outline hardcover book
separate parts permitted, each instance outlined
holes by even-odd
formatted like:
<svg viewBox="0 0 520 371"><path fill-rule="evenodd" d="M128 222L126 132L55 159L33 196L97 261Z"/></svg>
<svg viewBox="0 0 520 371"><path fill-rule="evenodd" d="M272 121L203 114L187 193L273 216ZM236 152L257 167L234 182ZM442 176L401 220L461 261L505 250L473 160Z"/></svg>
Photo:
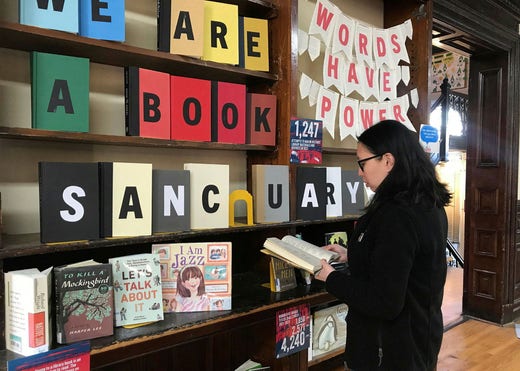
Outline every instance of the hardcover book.
<svg viewBox="0 0 520 371"><path fill-rule="evenodd" d="M246 86L242 84L228 83L229 82L212 81L212 142L243 144L246 142Z"/></svg>
<svg viewBox="0 0 520 371"><path fill-rule="evenodd" d="M324 240L325 245L333 244L337 244L344 247L347 247L348 239L347 232L343 231L336 231L334 232L329 232L325 233L325 242Z"/></svg>
<svg viewBox="0 0 520 371"><path fill-rule="evenodd" d="M345 346L347 329L346 326L346 319L348 312L348 306L342 303L334 306L315 311L313 315L312 334L312 359L315 359L326 356L328 354L343 350Z"/></svg>
<svg viewBox="0 0 520 371"><path fill-rule="evenodd" d="M289 197L289 167L286 165L252 165L252 194L254 201L254 223L263 223L284 222L289 221L290 202Z"/></svg>
<svg viewBox="0 0 520 371"><path fill-rule="evenodd" d="M250 70L265 71L269 71L269 42L268 23L267 19L263 19L244 17L239 17L239 66Z"/></svg>
<svg viewBox="0 0 520 371"><path fill-rule="evenodd" d="M297 168L296 183L297 197L296 218L302 220L326 220L326 215L327 194L326 191L326 169L318 167L307 167L299 166Z"/></svg>
<svg viewBox="0 0 520 371"><path fill-rule="evenodd" d="M158 24L158 50L174 54L185 55L197 58L201 58L203 54L204 20L204 0L158 0L158 14L157 18Z"/></svg>
<svg viewBox="0 0 520 371"><path fill-rule="evenodd" d="M342 208L343 204L342 193L342 171L341 167L326 167L326 178L327 196L326 213L326 217L338 217L343 215Z"/></svg>
<svg viewBox="0 0 520 371"><path fill-rule="evenodd" d="M171 140L179 140L207 142L211 142L211 81L171 75L171 91Z"/></svg>
<svg viewBox="0 0 520 371"><path fill-rule="evenodd" d="M19 0L19 20L21 24L75 33L79 33L79 12L78 3L73 1L46 1L24 0Z"/></svg>
<svg viewBox="0 0 520 371"><path fill-rule="evenodd" d="M101 237L115 237L147 235L151 235L152 217L152 164L138 163L106 162L99 162L100 178L101 206Z"/></svg>
<svg viewBox="0 0 520 371"><path fill-rule="evenodd" d="M80 35L91 38L121 42L125 41L125 0L110 1L88 0L81 0L79 3L79 27Z"/></svg>
<svg viewBox="0 0 520 371"><path fill-rule="evenodd" d="M162 276L163 306L165 312L185 312L231 310L232 301L232 242L188 242L186 243L158 244L152 245L152 252L158 254L160 259Z"/></svg>
<svg viewBox="0 0 520 371"><path fill-rule="evenodd" d="M339 255L337 253L323 249L306 241L290 235L286 235L281 239L274 237L267 238L263 245L264 249L260 250L265 254L276 257L286 262L292 266L302 269L312 274L314 274L321 269L321 259L325 259L329 263L338 259Z"/></svg>
<svg viewBox="0 0 520 371"><path fill-rule="evenodd" d="M153 179L152 186L153 190L152 197L152 233L183 231L191 229L190 218L190 173L186 170L168 170L152 169Z"/></svg>
<svg viewBox="0 0 520 371"><path fill-rule="evenodd" d="M7 361L7 371L23 371L54 370L59 371L59 370L90 371L90 344L87 340L73 344L59 347L45 352L30 356Z"/></svg>
<svg viewBox="0 0 520 371"><path fill-rule="evenodd" d="M289 290L297 286L295 271L295 267L282 260L275 257L271 257L270 262L270 288L272 292L281 292Z"/></svg>
<svg viewBox="0 0 520 371"><path fill-rule="evenodd" d="M131 66L125 68L125 118L126 134L132 136L137 136L170 140L170 75L166 73Z"/></svg>
<svg viewBox="0 0 520 371"><path fill-rule="evenodd" d="M238 27L239 23L238 6L233 4L229 4L213 1L204 1L204 26L203 59L210 61L234 65L238 65L239 61L239 38Z"/></svg>
<svg viewBox="0 0 520 371"><path fill-rule="evenodd" d="M188 163L184 165L184 170L190 171L190 208L191 216L190 223L192 229L223 228L229 228L229 165L213 164L202 164Z"/></svg>
<svg viewBox="0 0 520 371"><path fill-rule="evenodd" d="M52 288L51 267L41 272L35 268L13 271L4 274L5 297L5 341L7 349L22 355L26 356L44 352L50 349L52 344L50 333L51 323L51 307L50 303Z"/></svg>
<svg viewBox="0 0 520 371"><path fill-rule="evenodd" d="M163 316L161 279L161 272L159 258L158 254L135 254L135 255L115 257L108 260L112 265L112 270L114 293L114 313L116 326L141 325L162 320Z"/></svg>
<svg viewBox="0 0 520 371"><path fill-rule="evenodd" d="M92 260L58 267L54 270L55 295L56 301L56 341L61 344L66 344L83 340L106 336L113 334L114 312L112 269L110 264L98 263Z"/></svg>
<svg viewBox="0 0 520 371"><path fill-rule="evenodd" d="M343 215L361 215L365 206L365 194L364 185L363 181L356 171L352 170L342 170L342 182L343 186L342 190L343 208Z"/></svg>
<svg viewBox="0 0 520 371"><path fill-rule="evenodd" d="M276 145L277 117L277 99L276 95L266 94L248 93L246 96L246 114L247 124L246 122L247 140L247 144L255 144L272 146Z"/></svg>
<svg viewBox="0 0 520 371"><path fill-rule="evenodd" d="M99 196L98 167L96 163L39 162L40 239L42 243L82 240L91 240L99 238Z"/></svg>
<svg viewBox="0 0 520 371"><path fill-rule="evenodd" d="M32 128L51 130L77 132L89 132L89 60L84 58L38 52L31 52L31 88Z"/></svg>

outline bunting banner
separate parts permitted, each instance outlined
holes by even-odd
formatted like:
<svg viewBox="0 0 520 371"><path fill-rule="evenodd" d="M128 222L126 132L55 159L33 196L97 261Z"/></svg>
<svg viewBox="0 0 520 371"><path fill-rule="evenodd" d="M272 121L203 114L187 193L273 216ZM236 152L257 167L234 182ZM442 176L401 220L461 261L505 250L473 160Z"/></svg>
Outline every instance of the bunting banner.
<svg viewBox="0 0 520 371"><path fill-rule="evenodd" d="M334 139L335 123L338 122L340 139L343 140L349 136L355 138L367 128L384 119L395 119L415 131L407 115L410 106L417 107L418 103L417 89L411 89L408 95L397 97L397 86L402 80L406 87L410 82L410 68L406 65L400 65L401 62L410 63L405 40L413 38L413 29L411 20L407 20L401 24L387 29L383 29L367 25L345 14L329 0L317 0L307 33L303 29L298 29L299 41L298 50L301 56L306 50L313 63L323 53L322 82L314 81L302 71L299 85L301 100L308 98L308 102L311 107L315 105L316 119L323 121L323 127ZM358 94L364 100L354 99L351 94Z"/></svg>

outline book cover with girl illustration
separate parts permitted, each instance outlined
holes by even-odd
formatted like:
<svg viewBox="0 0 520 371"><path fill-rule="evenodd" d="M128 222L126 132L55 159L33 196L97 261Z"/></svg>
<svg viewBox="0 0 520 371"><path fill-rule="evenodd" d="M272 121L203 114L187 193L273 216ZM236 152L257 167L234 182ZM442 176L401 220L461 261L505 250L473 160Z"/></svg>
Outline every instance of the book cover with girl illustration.
<svg viewBox="0 0 520 371"><path fill-rule="evenodd" d="M186 243L156 244L152 245L152 252L159 255L161 269L163 305L164 312L187 312L231 310L231 256L232 246L231 242L188 242Z"/></svg>

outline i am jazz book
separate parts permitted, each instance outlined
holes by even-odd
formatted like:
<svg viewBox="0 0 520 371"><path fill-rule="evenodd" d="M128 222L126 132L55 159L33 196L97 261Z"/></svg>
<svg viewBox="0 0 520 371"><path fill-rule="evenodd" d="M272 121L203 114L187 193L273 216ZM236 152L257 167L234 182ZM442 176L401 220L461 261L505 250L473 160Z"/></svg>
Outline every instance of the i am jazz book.
<svg viewBox="0 0 520 371"><path fill-rule="evenodd" d="M232 263L232 242L188 242L186 243L156 244L152 245L152 252L159 254L161 266L164 312L189 312L227 310L231 309Z"/></svg>

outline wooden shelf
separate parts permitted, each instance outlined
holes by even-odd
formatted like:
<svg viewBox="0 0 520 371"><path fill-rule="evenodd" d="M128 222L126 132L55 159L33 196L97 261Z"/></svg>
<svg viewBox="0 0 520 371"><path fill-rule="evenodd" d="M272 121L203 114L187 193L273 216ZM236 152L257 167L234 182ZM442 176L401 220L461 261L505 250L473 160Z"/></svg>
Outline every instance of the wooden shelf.
<svg viewBox="0 0 520 371"><path fill-rule="evenodd" d="M253 16L258 18L262 18L269 19L276 18L278 14L278 10L271 1L267 0L220 0L221 2L226 3L238 5L240 15L248 15Z"/></svg>
<svg viewBox="0 0 520 371"><path fill-rule="evenodd" d="M349 222L357 219L359 216L347 216L349 217L334 218L321 221L296 221L281 223L248 225L226 228L222 228L202 230L192 230L180 232L164 233L147 236L142 236L123 238L112 238L84 241L74 241L59 243L41 244L39 233L16 235L2 235L3 246L0 250L0 259L18 258L26 256L70 252L84 250L106 249L111 247L173 242L186 240L191 238L204 239L213 238L217 236L236 234L258 231L267 231L275 229L286 229L296 227L313 226L334 223Z"/></svg>
<svg viewBox="0 0 520 371"><path fill-rule="evenodd" d="M263 83L271 84L277 81L277 76L268 72L254 71L230 65L201 60L189 57L171 54L164 52L136 47L121 43L88 38L69 33L13 23L0 21L0 47L25 51L29 52L36 51L88 58L92 62L122 67L127 66L137 66L148 69L165 72L174 75L211 80L218 76L219 81L223 81L253 85Z"/></svg>
<svg viewBox="0 0 520 371"><path fill-rule="evenodd" d="M103 145L129 146L132 147L150 147L165 148L188 149L223 150L264 151L273 151L275 147L271 146L248 144L238 144L207 142L197 142L168 140L128 136L123 136L107 135L87 133L66 132L25 128L24 128L0 127L0 138L47 141L50 142L64 142Z"/></svg>
<svg viewBox="0 0 520 371"><path fill-rule="evenodd" d="M322 149L322 153L325 154L348 155L356 155L356 149L344 148L340 148L326 147Z"/></svg>
<svg viewBox="0 0 520 371"><path fill-rule="evenodd" d="M172 348L187 341L192 341L211 336L222 329L237 328L248 326L255 322L268 321L275 317L277 311L283 308L303 304L315 305L335 301L331 295L325 292L323 284L318 282L308 286L301 285L294 289L281 293L273 293L267 288L261 286L259 282L250 277L234 278L233 305L233 310L219 312L167 313L162 321L142 327L127 329L121 327L114 330L114 335L91 340L91 368L105 367L124 359L141 356L159 349ZM6 361L20 357L15 353L6 350L0 352L0 370L5 370Z"/></svg>

